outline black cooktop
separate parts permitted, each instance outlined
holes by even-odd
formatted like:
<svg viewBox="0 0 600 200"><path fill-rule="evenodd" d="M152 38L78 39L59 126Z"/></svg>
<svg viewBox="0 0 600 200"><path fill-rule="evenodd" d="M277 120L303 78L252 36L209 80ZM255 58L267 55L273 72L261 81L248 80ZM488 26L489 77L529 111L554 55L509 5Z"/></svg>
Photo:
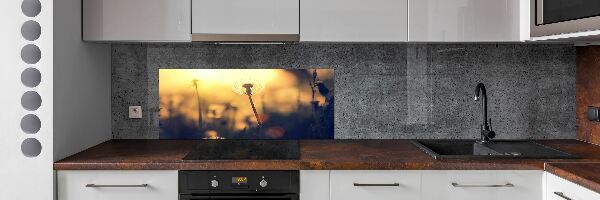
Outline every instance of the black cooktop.
<svg viewBox="0 0 600 200"><path fill-rule="evenodd" d="M197 146L182 159L185 160L298 160L300 155L299 150L299 141L295 140L235 140L225 139L223 140L199 140Z"/></svg>

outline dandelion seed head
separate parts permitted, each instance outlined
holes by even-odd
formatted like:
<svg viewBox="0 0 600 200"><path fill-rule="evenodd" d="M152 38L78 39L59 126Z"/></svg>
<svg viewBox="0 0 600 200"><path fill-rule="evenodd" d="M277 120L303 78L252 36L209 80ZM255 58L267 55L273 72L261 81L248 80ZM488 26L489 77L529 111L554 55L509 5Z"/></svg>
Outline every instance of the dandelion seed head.
<svg viewBox="0 0 600 200"><path fill-rule="evenodd" d="M240 94L244 95L248 94L246 93L249 87L251 88L252 94L256 94L261 92L264 88L264 83L258 80L250 78L246 79L244 79L236 82L233 84L232 89L234 92Z"/></svg>

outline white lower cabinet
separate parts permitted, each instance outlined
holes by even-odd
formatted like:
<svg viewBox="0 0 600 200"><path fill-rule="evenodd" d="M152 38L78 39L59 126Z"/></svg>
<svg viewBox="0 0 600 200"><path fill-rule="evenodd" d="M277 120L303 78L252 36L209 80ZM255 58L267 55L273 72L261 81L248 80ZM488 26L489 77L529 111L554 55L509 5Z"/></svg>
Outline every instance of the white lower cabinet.
<svg viewBox="0 0 600 200"><path fill-rule="evenodd" d="M557 176L546 172L545 175L546 186L545 191L545 200L600 200L600 194L583 187L572 182L566 180Z"/></svg>
<svg viewBox="0 0 600 200"><path fill-rule="evenodd" d="M330 177L330 170L301 170L300 173L300 199L305 200L329 200L330 190L329 191Z"/></svg>
<svg viewBox="0 0 600 200"><path fill-rule="evenodd" d="M58 200L159 200L178 200L178 175L177 171L169 170L145 170L135 171L120 170L116 171L110 170L68 170L57 172L57 194Z"/></svg>
<svg viewBox="0 0 600 200"><path fill-rule="evenodd" d="M542 192L543 184L543 171L527 170L520 171L512 170L457 170L429 171L422 171L422 200L543 200Z"/></svg>
<svg viewBox="0 0 600 200"><path fill-rule="evenodd" d="M388 171L374 170L363 171L359 170L346 171L344 170L335 170L331 172L330 194L331 200L415 200L419 199L421 189L420 180L420 171L406 171L392 170Z"/></svg>
<svg viewBox="0 0 600 200"><path fill-rule="evenodd" d="M330 194L330 200L456 200L543 200L543 171L531 170L332 170L329 175L330 184L329 188ZM316 180L322 182L327 180L325 172L319 172L322 178L300 179L307 181ZM313 200L305 197L301 195L301 200ZM312 183L302 183L301 186L312 185ZM319 200L326 199L322 193Z"/></svg>

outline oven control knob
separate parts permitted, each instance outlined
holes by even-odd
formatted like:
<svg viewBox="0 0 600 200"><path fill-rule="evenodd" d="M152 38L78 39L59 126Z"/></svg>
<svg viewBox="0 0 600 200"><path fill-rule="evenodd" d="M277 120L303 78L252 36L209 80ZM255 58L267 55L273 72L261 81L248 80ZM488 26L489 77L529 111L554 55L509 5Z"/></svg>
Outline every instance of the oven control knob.
<svg viewBox="0 0 600 200"><path fill-rule="evenodd" d="M268 183L266 180L262 179L259 183L260 186L264 188L265 187L267 187Z"/></svg>
<svg viewBox="0 0 600 200"><path fill-rule="evenodd" d="M219 182L216 180L211 180L211 187L215 188L219 186Z"/></svg>

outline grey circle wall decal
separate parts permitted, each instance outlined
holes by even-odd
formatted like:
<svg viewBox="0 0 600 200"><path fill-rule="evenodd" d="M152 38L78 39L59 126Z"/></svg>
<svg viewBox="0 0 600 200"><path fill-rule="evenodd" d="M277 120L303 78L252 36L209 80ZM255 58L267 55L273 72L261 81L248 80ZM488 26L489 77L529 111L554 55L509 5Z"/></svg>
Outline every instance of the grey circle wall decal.
<svg viewBox="0 0 600 200"><path fill-rule="evenodd" d="M41 52L38 46L32 44L28 44L23 47L21 51L21 57L24 62L28 64L34 64L38 62L41 58Z"/></svg>
<svg viewBox="0 0 600 200"><path fill-rule="evenodd" d="M42 101L41 97L37 92L33 91L27 91L22 95L21 102L22 105L26 110L33 111L37 110L41 105Z"/></svg>
<svg viewBox="0 0 600 200"><path fill-rule="evenodd" d="M33 88L39 85L41 81L41 75L40 71L34 68L28 68L24 70L21 75L21 81L25 86Z"/></svg>
<svg viewBox="0 0 600 200"><path fill-rule="evenodd" d="M20 124L21 125L21 129L26 133L30 134L34 134L38 132L39 131L41 127L41 123L40 119L36 115L30 114L28 114L23 117Z"/></svg>
<svg viewBox="0 0 600 200"><path fill-rule="evenodd" d="M38 15L41 11L41 4L39 0L24 0L21 5L21 9L24 15L28 16L29 17L34 17Z"/></svg>
<svg viewBox="0 0 600 200"><path fill-rule="evenodd" d="M42 148L41 144L37 139L33 138L28 138L24 140L21 145L21 150L24 155L28 157L37 157L41 152Z"/></svg>
<svg viewBox="0 0 600 200"><path fill-rule="evenodd" d="M41 27L39 23L35 21L31 20L29 20L22 25L21 29L21 33L23 37L27 40L32 41L36 40L40 37L41 33Z"/></svg>

